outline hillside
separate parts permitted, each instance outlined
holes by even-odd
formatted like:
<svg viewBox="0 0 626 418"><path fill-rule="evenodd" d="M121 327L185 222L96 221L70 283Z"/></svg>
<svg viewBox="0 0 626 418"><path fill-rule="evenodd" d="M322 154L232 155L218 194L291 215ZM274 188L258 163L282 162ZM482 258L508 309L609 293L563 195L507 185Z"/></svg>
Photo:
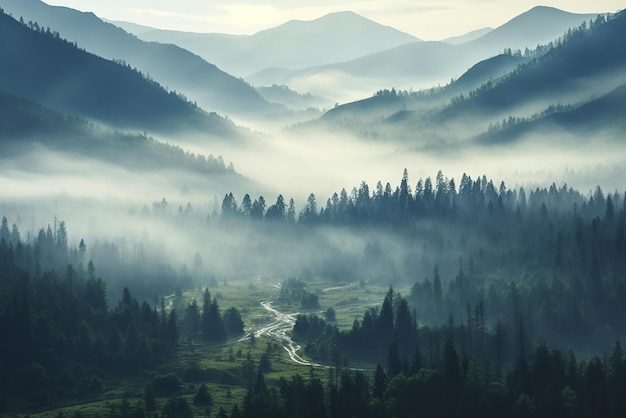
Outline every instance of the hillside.
<svg viewBox="0 0 626 418"><path fill-rule="evenodd" d="M420 89L447 83L453 78L457 78L467 69L478 62L499 54L505 49L515 49L534 48L539 44L545 44L564 34L569 28L577 26L595 15L574 14L551 8L534 8L473 41L457 45L444 42L413 42L353 59L346 59L329 65L312 67L290 71L261 72L248 77L249 81L255 84L265 84L278 83L301 89L301 86L312 85L310 92L331 97L328 93L320 89L316 80L340 80L337 84L336 89L355 90L360 89L362 96L369 95L373 91L382 88ZM345 94L341 97L337 94L336 99L351 97Z"/></svg>
<svg viewBox="0 0 626 418"><path fill-rule="evenodd" d="M470 90L478 87L482 84L503 76L514 69L520 64L526 62L527 59L506 54L499 55L482 61L473 66L454 82L439 89L425 90L414 92L405 92L393 94L390 90L381 90L372 97L338 106L323 114L322 121L336 121L345 118L364 120L377 117L387 118L397 112L415 111L419 109L430 110L446 104L457 94L467 94Z"/></svg>
<svg viewBox="0 0 626 418"><path fill-rule="evenodd" d="M454 45L463 44L474 40L481 37L490 32L494 29L490 27L484 27L486 28L477 29L469 32L465 34L448 38L441 40L442 42Z"/></svg>
<svg viewBox="0 0 626 418"><path fill-rule="evenodd" d="M621 45L626 36L626 14L622 12L608 19L599 16L590 27L586 25L569 32L563 41L541 47L525 56L518 54L503 54L477 63L455 82L442 88L412 92L395 92L385 89L370 98L340 106L329 111L320 119L319 124L329 123L368 133L367 137L412 138L418 146L425 142L434 143L465 141L488 130L489 125L499 124L503 119L507 121L507 131L497 133L498 138L545 125L538 123L516 125L515 121L521 121L561 110L572 104L578 109L596 109L583 107L586 103L607 94L626 82L626 53ZM575 112L568 115L579 115L566 123L564 129L580 129L585 124L603 125ZM617 118L606 118L607 130L621 132L624 123ZM562 123L548 118L552 125ZM601 114L609 112L613 108L607 107ZM509 130L510 120L515 126ZM598 132L597 127L590 130Z"/></svg>
<svg viewBox="0 0 626 418"><path fill-rule="evenodd" d="M590 101L572 109L553 113L531 120L524 120L477 136L476 141L480 143L506 145L531 135L542 137L552 135L558 138L563 132L589 140L589 135L621 140L626 132L626 83L612 91L596 99Z"/></svg>
<svg viewBox="0 0 626 418"><path fill-rule="evenodd" d="M503 81L488 88L481 89L478 93L458 102L441 113L442 120L465 119L483 115L489 115L494 118L523 110L524 114L531 114L545 108L549 104L561 104L582 102L606 93L626 81L626 51L623 47L623 40L626 36L626 13L622 12L603 24L605 18L599 18L590 30L585 29L577 30L570 34L565 42L549 50L541 56L520 67Z"/></svg>
<svg viewBox="0 0 626 418"><path fill-rule="evenodd" d="M155 82L127 66L98 57L78 48L74 45L59 38L58 34L47 32L34 25L30 28L5 14L0 14L0 74L0 91L31 100L58 111L86 118L118 128L166 132L193 130L218 136L231 137L239 135L233 124L215 114L209 114L173 93L168 92Z"/></svg>
<svg viewBox="0 0 626 418"><path fill-rule="evenodd" d="M501 54L479 62L466 71L461 77L459 77L451 87L455 92L466 91L475 88L488 81L494 79L501 77L514 70L521 64L527 61L524 57L507 54Z"/></svg>
<svg viewBox="0 0 626 418"><path fill-rule="evenodd" d="M249 36L245 35L239 36L220 34L205 34L158 30L137 32L139 38L149 41L165 42L176 44L193 52L233 74L245 77L269 67L280 67L295 69L344 61L418 40L419 39L390 27L384 26L351 12L330 13L312 21L291 20L279 26L265 30Z"/></svg>
<svg viewBox="0 0 626 418"><path fill-rule="evenodd" d="M568 28L577 27L584 21L594 20L598 14L578 14L569 12L551 7L537 6L515 17L504 24L473 41L463 46L478 50L485 54L491 55L501 52L504 48L519 49L523 51L526 47L533 48L540 44L545 44L563 35Z"/></svg>
<svg viewBox="0 0 626 418"><path fill-rule="evenodd" d="M113 60L122 60L172 90L176 90L206 109L217 112L237 115L242 114L270 112L272 108L252 87L243 81L228 74L194 54L177 46L143 41L110 23L106 23L91 13L85 13L63 7L50 6L38 0L0 0L0 6L17 19L21 17L26 21L32 21L59 33L64 38L77 43L79 47L102 57Z"/></svg>
<svg viewBox="0 0 626 418"><path fill-rule="evenodd" d="M315 96L309 93L303 94L297 92L290 89L284 85L275 85L257 87L257 91L270 102L281 104L291 109L301 110L305 110L309 108L320 108L329 107L333 104L329 100L322 97Z"/></svg>
<svg viewBox="0 0 626 418"><path fill-rule="evenodd" d="M12 158L32 151L37 144L50 150L99 161L124 167L133 171L175 169L178 173L187 172L200 175L223 176L233 185L251 185L249 181L225 166L221 159L198 157L185 152L181 148L160 142L141 134L114 131L79 118L65 115L24 99L0 92L0 144L4 150L1 158ZM211 180L206 176L205 183Z"/></svg>

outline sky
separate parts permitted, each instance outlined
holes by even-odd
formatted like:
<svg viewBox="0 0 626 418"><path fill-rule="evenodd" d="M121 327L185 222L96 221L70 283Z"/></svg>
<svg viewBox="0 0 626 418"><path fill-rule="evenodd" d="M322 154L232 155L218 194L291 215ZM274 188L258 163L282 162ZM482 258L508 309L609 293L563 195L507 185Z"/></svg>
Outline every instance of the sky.
<svg viewBox="0 0 626 418"><path fill-rule="evenodd" d="M84 11L91 11L100 17L112 20L122 20L164 29L211 33L250 34L279 25L291 19L312 20L332 12L349 10L382 24L404 31L424 40L438 40L467 33L472 30L487 27L496 27L537 5L550 6L576 13L614 12L625 7L622 0L557 0L540 3L523 0L319 0L271 0L262 2L254 0L61 0L44 0L48 4L65 6Z"/></svg>

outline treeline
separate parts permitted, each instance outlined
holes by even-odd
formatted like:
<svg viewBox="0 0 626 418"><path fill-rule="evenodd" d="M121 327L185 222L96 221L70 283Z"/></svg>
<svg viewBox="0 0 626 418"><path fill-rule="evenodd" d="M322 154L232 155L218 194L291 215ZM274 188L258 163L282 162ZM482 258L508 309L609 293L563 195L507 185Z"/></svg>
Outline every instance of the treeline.
<svg viewBox="0 0 626 418"><path fill-rule="evenodd" d="M294 209L284 211L284 205L278 204L263 212L264 204L257 204L257 212L242 209L230 193L225 197L221 217L212 221L227 224L234 220L255 222L293 224L298 228L325 226L349 228L356 233L366 230L396 235L402 244L401 251L391 254L375 236L370 235L359 264L355 268L367 268L369 277L393 283L412 282L429 277L435 264L440 267L444 287L459 272L461 263L466 273L477 276L476 285L480 288L490 276L499 276L507 282L517 281L530 274L540 274L564 280L571 284L580 282L579 289L596 286L596 294L620 294L626 257L625 195L616 191L606 194L599 186L588 196L566 185L531 189L528 193L524 188L510 189L502 181L498 184L484 176L473 178L464 174L458 183L439 171L435 178L419 179L413 192L406 169L398 187L378 182L373 192L365 181L348 193L345 188L328 198L325 205L319 208L315 194L310 194L296 221ZM464 308L467 300L460 300L460 306ZM255 202L265 202L261 195ZM349 277L356 280L363 277Z"/></svg>
<svg viewBox="0 0 626 418"><path fill-rule="evenodd" d="M292 276L305 278L316 275L343 280L368 280L399 285L414 285L409 295L405 295L420 322L436 326L450 314L464 321L481 303L488 314L489 325L494 326L498 320L512 327L516 316L524 315L528 329L561 349L569 345L593 352L626 334L626 325L619 319L626 316L626 274L626 230L625 195L619 192L606 193L599 187L586 195L566 185L526 190L522 187L513 189L482 176L474 178L464 174L458 183L438 172L435 178L420 179L412 189L406 169L398 187L378 183L373 192L365 182L349 191L335 192L321 209L312 193L298 215L293 204L287 211L280 196L272 210L264 210L266 200L261 196L253 201L248 196L240 206L230 193L224 198L221 215L212 216L209 228L230 227L243 224L262 226L259 235L271 240L291 232L301 234L318 227L333 227L336 231L362 237L363 249L360 256L335 260L311 266ZM392 247L384 237L392 237L397 245ZM285 227L276 229L277 222Z"/></svg>
<svg viewBox="0 0 626 418"><path fill-rule="evenodd" d="M626 389L626 359L619 341L615 344L611 355L602 359L595 357L588 361L578 360L572 350L565 354L557 350L551 350L544 344L540 344L525 356L519 358L504 378L497 376L479 361L460 355L451 332L447 331L447 336L435 363L418 367L414 370L385 371L379 363L373 376L366 372L351 370L346 363L328 369L328 379L324 382L312 373L308 379L296 375L290 379L281 378L276 387L268 386L261 372L249 388L241 406L234 405L229 415L224 409L219 410L218 417L332 417L448 417L452 416L513 417L621 417L626 406L623 394Z"/></svg>
<svg viewBox="0 0 626 418"><path fill-rule="evenodd" d="M96 275L94 264L90 261L85 268L66 263L64 268L52 267L72 258L75 251L64 248L63 233L57 233L57 241L49 242L53 235L43 232L34 243L23 243L17 235L16 226L8 241L4 220L0 240L0 331L3 336L0 342L2 355L0 361L0 413L19 407L50 404L60 399L86 397L101 392L107 375L127 375L140 368L149 367L173 355L178 339L178 325L175 311L157 310L146 302L140 303L125 289L121 299L115 307L110 307L105 282ZM54 257L49 258L50 250L44 246L53 246Z"/></svg>
<svg viewBox="0 0 626 418"><path fill-rule="evenodd" d="M523 190L517 195L501 187L499 194L488 181L484 192L453 194L453 201L443 192L426 201L416 202L424 208L430 205L439 209L425 215L429 221L427 229L419 228L419 217L404 221L403 233L410 234L409 246L422 254L422 264L438 259L446 268L446 274L441 273L437 261L427 277L415 276L420 264L410 258L405 261L406 277L415 277L410 292L406 297L412 318L400 322L418 321L427 325L439 325L444 318L451 317L465 326L471 342L473 327L478 325L484 337L484 329L501 325L511 330L517 328L522 317L526 333L533 339L542 338L560 349L570 346L586 352L596 352L626 334L626 326L622 320L626 315L626 308L622 302L626 299L626 239L624 206L618 207L612 200L623 201L619 194L605 196L599 187L588 200L572 189L552 187L544 192L538 189L525 201ZM371 332L377 329L392 330L390 326L377 325L378 312L371 310L354 329L363 328L366 340L385 342L385 336ZM379 268L389 256L387 251L375 243L365 248L363 263L373 269ZM479 191L479 183L466 180L466 188ZM392 279L400 270L392 266L386 272ZM354 346L362 350L369 346L356 340ZM454 253L449 247L456 249L460 257L449 257ZM485 208L485 197L492 195ZM395 303L403 303L400 297Z"/></svg>
<svg viewBox="0 0 626 418"><path fill-rule="evenodd" d="M292 198L287 206L281 193L278 197L276 203L268 207L263 195L254 200L246 193L240 205L232 193L227 193L222 201L221 210L221 219L275 220L313 224L360 225L366 224L392 226L403 228L407 226L407 221L435 218L451 220L465 221L473 217L480 221L495 215L509 215L519 216L530 215L539 211L557 215L574 211L585 220L604 215L608 209L615 214L624 206L625 196L617 192L606 195L599 186L589 198L565 184L560 187L553 183L550 187L536 188L528 193L522 186L518 189L508 189L504 182L497 183L483 175L475 179L464 173L458 185L454 178L448 179L440 169L435 178L420 178L412 190L406 168L399 186L393 187L388 183L378 182L373 191L365 181L348 192L345 188L329 197L323 205L319 204L316 195L311 192L298 215Z"/></svg>
<svg viewBox="0 0 626 418"><path fill-rule="evenodd" d="M361 322L356 321L351 331L341 332L314 315L298 317L292 333L298 340L308 342L307 347L326 345L326 359L333 364L326 386L312 376L307 384L298 376L289 382L282 379L274 396L261 380L249 390L241 416L253 416L247 406L254 405L254 411L272 410L273 416L337 416L408 417L416 415L429 417L450 416L575 417L592 416L619 417L626 407L622 394L626 388L626 360L620 341L615 342L608 356L590 356L588 360L579 360L571 348L565 353L548 347L545 342L532 343L522 317L510 328L499 321L491 330L487 325L485 307L478 305L469 315L466 323L455 321L451 315L446 325L436 328L418 327L406 300L389 289L379 313L376 309L367 310ZM351 370L345 358L382 358L373 376ZM322 400L309 395L314 392L325 395ZM230 416L239 416L237 410Z"/></svg>
<svg viewBox="0 0 626 418"><path fill-rule="evenodd" d="M123 237L112 241L95 240L88 248L84 240L80 240L78 247L69 246L66 223L55 218L53 222L33 235L30 231L24 240L16 222L10 224L6 217L2 217L0 228L0 239L4 240L8 254L18 268L33 277L40 277L44 271L55 271L64 274L69 264L81 276L85 275L90 260L96 265L101 276L106 278L108 297L118 297L126 287L141 300L145 299L158 306L162 295L170 294L177 288L195 288L197 284L188 271L178 272L167 263L167 253L162 242L144 237L140 240ZM16 221L20 222L19 215Z"/></svg>
<svg viewBox="0 0 626 418"><path fill-rule="evenodd" d="M112 377L126 377L153 367L172 357L180 340L220 341L243 333L243 322L238 310L232 306L222 314L216 300L206 288L201 311L194 300L185 306L181 291L176 291L171 306L162 297L158 308L134 298L128 288L123 289L120 301L110 306L106 282L97 275L94 263L86 258L86 245L82 239L77 249L68 247L67 228L63 221L40 231L33 241L23 241L18 226L3 217L0 227L0 335L0 413L46 405L66 399L81 399L94 396L103 391Z"/></svg>

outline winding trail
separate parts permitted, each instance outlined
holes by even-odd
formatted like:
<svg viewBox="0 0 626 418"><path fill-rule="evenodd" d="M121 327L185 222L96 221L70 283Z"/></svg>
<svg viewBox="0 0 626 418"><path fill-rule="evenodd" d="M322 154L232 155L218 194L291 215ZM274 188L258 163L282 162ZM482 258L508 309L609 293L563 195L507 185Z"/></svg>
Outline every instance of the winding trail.
<svg viewBox="0 0 626 418"><path fill-rule="evenodd" d="M295 317L299 314L298 312L289 314L282 313L272 306L273 301L264 301L260 303L262 307L274 315L274 320L267 325L255 331L254 330L255 337L262 336L267 336L280 341L283 343L283 347L286 351L292 362L300 365L318 367L328 368L329 366L309 361L301 357L298 352L301 348L288 334L293 328L296 321ZM244 341L250 339L250 333L246 333L239 341Z"/></svg>
<svg viewBox="0 0 626 418"><path fill-rule="evenodd" d="M288 333L292 330L296 321L295 317L301 313L298 312L287 314L281 312L272 306L273 301L264 301L260 303L263 308L274 315L274 320L260 329L253 331L247 333L238 340L240 342L249 340L252 332L254 332L255 337L262 336L266 336L282 342L284 348L292 362L299 365L316 367L330 369L334 366L313 362L305 359L298 354L302 347L291 338ZM374 371L367 369L350 367L351 370L358 371ZM373 306L372 305L359 305L357 306ZM346 309L354 308L352 307Z"/></svg>

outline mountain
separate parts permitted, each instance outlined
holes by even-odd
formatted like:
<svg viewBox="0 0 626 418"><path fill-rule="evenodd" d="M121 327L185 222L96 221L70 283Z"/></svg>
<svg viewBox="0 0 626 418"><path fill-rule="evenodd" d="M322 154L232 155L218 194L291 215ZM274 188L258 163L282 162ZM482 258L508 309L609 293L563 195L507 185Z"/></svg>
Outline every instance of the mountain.
<svg viewBox="0 0 626 418"><path fill-rule="evenodd" d="M495 144L508 144L530 135L537 136L557 135L564 132L588 139L589 135L601 135L605 137L622 139L626 131L626 84L623 84L610 92L596 99L592 100L570 110L557 112L532 120L519 122L501 129L497 129L477 136L476 141L480 143Z"/></svg>
<svg viewBox="0 0 626 418"><path fill-rule="evenodd" d="M474 65L455 81L451 88L455 92L469 91L492 79L496 79L516 69L519 65L529 60L520 56L508 54L501 54L482 61Z"/></svg>
<svg viewBox="0 0 626 418"><path fill-rule="evenodd" d="M504 48L519 49L523 51L526 47L533 48L540 44L545 44L561 36L570 28L577 27L583 22L596 19L597 14L577 14L550 7L537 6L517 16L504 24L475 40L464 45L464 47L475 49L490 55L502 52Z"/></svg>
<svg viewBox="0 0 626 418"><path fill-rule="evenodd" d="M475 40L494 30L490 27L486 27L480 29L474 30L462 35L448 38L442 40L440 41L449 44L456 45L466 43Z"/></svg>
<svg viewBox="0 0 626 418"><path fill-rule="evenodd" d="M0 12L0 91L28 99L61 112L86 118L106 124L116 128L169 132L193 130L222 137L234 137L240 135L232 123L214 114L209 114L175 94L167 91L155 82L148 79L129 67L91 54L62 39L55 33L41 29L34 23L31 28Z"/></svg>
<svg viewBox="0 0 626 418"><path fill-rule="evenodd" d="M590 29L578 30L568 35L562 44L551 49L542 55L521 66L508 77L492 86L456 103L441 113L442 121L465 120L486 116L494 119L514 114L526 115L537 112L551 104L563 104L584 102L604 94L626 81L626 51L623 47L623 41L626 37L626 12L621 12L604 23L604 18L599 18L592 24Z"/></svg>
<svg viewBox="0 0 626 418"><path fill-rule="evenodd" d="M459 144L481 134L481 141L506 142L508 135L520 135L538 127L544 128L557 126L561 131L573 129L597 133L603 130L624 134L623 103L616 100L623 98L623 88L611 92L626 83L626 51L623 47L623 41L626 37L626 11L608 17L600 16L590 24L568 32L559 43L539 48L525 56L516 53L504 54L479 62L453 83L444 87L414 92L398 92L394 90L381 90L374 97L336 107L325 114L316 122L322 126L339 127L357 133L365 138L409 138L414 146L438 147L442 144ZM592 102L603 97L602 101Z"/></svg>
<svg viewBox="0 0 626 418"><path fill-rule="evenodd" d="M321 118L322 122L340 121L348 119L364 121L374 118L386 118L398 112L424 110L446 105L454 96L468 92L484 83L502 76L514 69L521 63L526 62L526 59L506 54L502 54L477 63L455 81L443 87L422 90L415 92L399 92L394 89L381 89L371 97L337 106L327 111Z"/></svg>
<svg viewBox="0 0 626 418"><path fill-rule="evenodd" d="M312 21L291 20L281 25L249 36L245 35L240 36L220 34L208 34L158 30L137 32L137 36L144 40L176 44L193 52L231 73L245 77L269 67L280 67L295 69L344 61L418 40L413 36L390 27L384 26L351 12L346 11L328 14Z"/></svg>
<svg viewBox="0 0 626 418"><path fill-rule="evenodd" d="M0 0L0 6L17 19L21 17L26 21L33 21L44 27L49 27L54 31L60 32L61 36L76 43L90 52L108 59L124 61L168 88L181 93L204 108L226 114L243 114L271 112L272 108L258 93L253 87L243 81L228 74L194 54L177 46L143 41L112 24L104 22L92 13L85 13L64 7L50 6L38 0Z"/></svg>
<svg viewBox="0 0 626 418"><path fill-rule="evenodd" d="M290 109L299 110L305 110L309 108L320 108L329 107L333 104L329 100L309 93L302 94L290 89L284 85L275 85L257 87L257 91L268 101L274 103L278 103Z"/></svg>
<svg viewBox="0 0 626 418"><path fill-rule="evenodd" d="M153 27L138 24L130 22L111 20L106 19L101 17L103 21L114 25L122 29L128 33L139 37L140 34L156 30L158 29Z"/></svg>
<svg viewBox="0 0 626 418"><path fill-rule="evenodd" d="M336 121L346 118L363 120L369 118L387 118L395 113L409 109L413 111L420 109L425 110L448 104L453 97L460 94L468 94L469 91L478 87L485 83L503 76L513 70L519 65L529 60L524 57L506 54L501 54L482 61L474 65L460 77L452 83L441 88L403 94L399 94L395 91L381 90L372 97L348 103L335 107L324 114L322 118L325 121Z"/></svg>
<svg viewBox="0 0 626 418"><path fill-rule="evenodd" d="M306 89L312 93L338 99L354 96L354 91L360 89L361 98L380 88L391 87L406 89L411 87L417 89L445 83L461 74L467 69L477 62L499 54L506 48L515 49L533 48L540 44L548 43L566 32L569 28L577 26L597 15L575 14L551 8L537 7L528 11L473 41L458 45L453 45L443 42L414 42L354 59L327 65L291 71L278 70L258 73L246 78L254 84L285 84L300 90ZM339 93L343 93L343 97L331 96L317 80L325 80L326 84L338 80L333 86Z"/></svg>
<svg viewBox="0 0 626 418"><path fill-rule="evenodd" d="M0 160L8 159L15 161L26 155L40 154L43 148L56 153L58 158L63 158L65 168L84 160L97 161L118 166L139 174L165 170L175 170L179 179L184 178L191 184L198 184L200 189L215 185L217 191L225 184L242 189L253 185L252 181L236 173L232 167L226 167L221 157L206 157L185 152L179 147L163 143L145 135L114 131L79 118L67 116L22 98L0 92L0 145L3 149ZM102 174L105 178L113 174L92 172L91 176ZM45 167L43 171L53 169L51 165Z"/></svg>

